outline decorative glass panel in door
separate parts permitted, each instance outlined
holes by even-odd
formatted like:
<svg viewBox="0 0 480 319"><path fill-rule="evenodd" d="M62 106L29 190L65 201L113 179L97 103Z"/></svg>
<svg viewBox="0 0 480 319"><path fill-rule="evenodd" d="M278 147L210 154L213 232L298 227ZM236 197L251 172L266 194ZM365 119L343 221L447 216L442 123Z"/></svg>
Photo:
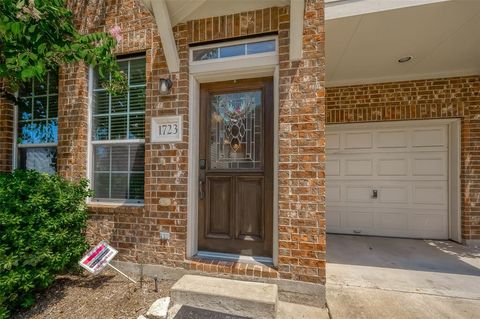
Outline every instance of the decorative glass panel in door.
<svg viewBox="0 0 480 319"><path fill-rule="evenodd" d="M209 156L210 169L259 169L263 168L263 120L262 91L252 91L211 95L210 114L211 121L210 125Z"/></svg>

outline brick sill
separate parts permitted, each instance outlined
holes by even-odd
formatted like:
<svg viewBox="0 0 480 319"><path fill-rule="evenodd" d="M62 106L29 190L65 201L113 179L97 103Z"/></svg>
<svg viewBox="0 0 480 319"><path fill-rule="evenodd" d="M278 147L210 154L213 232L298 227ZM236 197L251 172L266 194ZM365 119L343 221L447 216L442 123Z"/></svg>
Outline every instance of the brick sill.
<svg viewBox="0 0 480 319"><path fill-rule="evenodd" d="M90 202L86 205L90 208L101 208L105 207L112 208L131 207L138 207L142 208L145 206L144 203L123 203L105 202Z"/></svg>

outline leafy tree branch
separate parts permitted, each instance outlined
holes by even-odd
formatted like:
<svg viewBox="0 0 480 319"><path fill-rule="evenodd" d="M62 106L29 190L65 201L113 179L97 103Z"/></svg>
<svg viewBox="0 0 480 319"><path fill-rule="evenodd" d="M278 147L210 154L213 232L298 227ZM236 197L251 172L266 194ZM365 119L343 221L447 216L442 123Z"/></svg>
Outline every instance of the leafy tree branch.
<svg viewBox="0 0 480 319"><path fill-rule="evenodd" d="M8 85L7 89L10 93L16 91L22 84L34 78L40 81L44 80L48 71L57 69L61 65L83 61L87 64L97 68L103 86L113 94L123 93L127 86L125 74L120 70L115 57L114 50L121 38L121 31L119 27L114 27L108 33L100 32L83 35L78 32L73 23L73 14L67 7L64 0L0 0L0 76Z"/></svg>

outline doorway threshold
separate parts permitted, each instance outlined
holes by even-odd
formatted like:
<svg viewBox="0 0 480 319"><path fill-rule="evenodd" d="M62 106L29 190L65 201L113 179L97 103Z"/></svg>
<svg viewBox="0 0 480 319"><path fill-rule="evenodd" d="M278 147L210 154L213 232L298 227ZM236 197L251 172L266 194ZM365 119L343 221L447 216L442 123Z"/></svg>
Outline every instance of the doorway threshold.
<svg viewBox="0 0 480 319"><path fill-rule="evenodd" d="M250 256L242 255L227 253L223 253L207 251L198 251L195 257L200 259L217 260L242 263L253 264L255 265L273 267L273 259L269 257L257 256Z"/></svg>

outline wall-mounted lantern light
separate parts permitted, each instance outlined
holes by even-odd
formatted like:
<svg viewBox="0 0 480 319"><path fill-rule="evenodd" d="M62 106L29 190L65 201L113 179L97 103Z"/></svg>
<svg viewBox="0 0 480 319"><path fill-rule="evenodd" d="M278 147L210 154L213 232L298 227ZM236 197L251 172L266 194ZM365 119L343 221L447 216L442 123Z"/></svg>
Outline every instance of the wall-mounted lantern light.
<svg viewBox="0 0 480 319"><path fill-rule="evenodd" d="M161 78L160 80L160 84L159 88L161 96L162 95L168 95L173 85L173 83L170 78Z"/></svg>

